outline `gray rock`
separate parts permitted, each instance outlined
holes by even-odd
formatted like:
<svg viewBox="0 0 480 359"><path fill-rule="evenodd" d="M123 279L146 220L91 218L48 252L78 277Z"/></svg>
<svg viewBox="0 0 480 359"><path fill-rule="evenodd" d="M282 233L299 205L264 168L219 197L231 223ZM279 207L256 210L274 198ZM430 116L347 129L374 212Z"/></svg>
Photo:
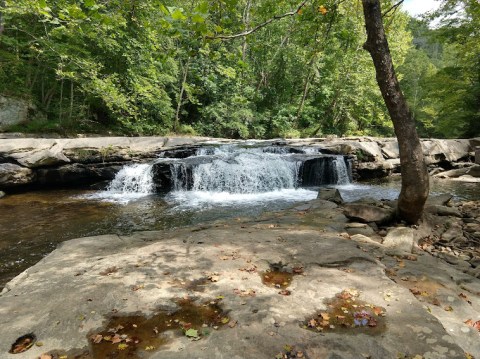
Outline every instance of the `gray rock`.
<svg viewBox="0 0 480 359"><path fill-rule="evenodd" d="M345 225L345 230L346 230L348 234L352 236L358 234L366 236L372 236L376 233L375 232L372 227L366 224L362 223L347 223L346 227Z"/></svg>
<svg viewBox="0 0 480 359"><path fill-rule="evenodd" d="M0 198L6 197L4 196L6 195L5 192L1 191L0 191Z"/></svg>
<svg viewBox="0 0 480 359"><path fill-rule="evenodd" d="M14 187L15 186L30 184L34 182L35 178L35 174L31 169L19 166L19 165L8 163L0 164L0 188Z"/></svg>
<svg viewBox="0 0 480 359"><path fill-rule="evenodd" d="M37 151L11 155L18 163L25 167L32 168L62 165L71 162L61 151L60 147L55 148Z"/></svg>
<svg viewBox="0 0 480 359"><path fill-rule="evenodd" d="M0 130L6 129L11 126L27 122L28 118L28 113L32 106L30 103L22 99L11 98L11 97L0 96Z"/></svg>
<svg viewBox="0 0 480 359"><path fill-rule="evenodd" d="M430 205L425 208L425 211L440 216L450 216L455 217L462 218L463 216L459 210L457 208L444 206L440 205Z"/></svg>
<svg viewBox="0 0 480 359"><path fill-rule="evenodd" d="M380 246L380 240L375 241L372 237L361 234L355 234L350 237L351 240L361 243L373 244L374 245Z"/></svg>
<svg viewBox="0 0 480 359"><path fill-rule="evenodd" d="M328 200L326 201L331 201L337 204L342 204L344 201L338 189L332 188L321 188L317 196L317 199Z"/></svg>
<svg viewBox="0 0 480 359"><path fill-rule="evenodd" d="M397 141L387 141L381 144L381 149L383 156L387 159L398 159L399 157L399 149Z"/></svg>
<svg viewBox="0 0 480 359"><path fill-rule="evenodd" d="M395 210L389 209L379 208L375 206L359 204L349 204L344 206L344 215L351 220L366 223L374 222L380 224L387 223L393 219L395 214Z"/></svg>
<svg viewBox="0 0 480 359"><path fill-rule="evenodd" d="M447 204L453 197L453 195L449 194L439 194L441 195L432 196L428 197L427 202L426 200L426 205L439 205L443 206Z"/></svg>
<svg viewBox="0 0 480 359"><path fill-rule="evenodd" d="M405 227L395 227L397 228L390 229L385 237L383 242L383 246L389 249L393 253L397 254L401 254L402 252L411 253L413 249L415 235L413 229Z"/></svg>

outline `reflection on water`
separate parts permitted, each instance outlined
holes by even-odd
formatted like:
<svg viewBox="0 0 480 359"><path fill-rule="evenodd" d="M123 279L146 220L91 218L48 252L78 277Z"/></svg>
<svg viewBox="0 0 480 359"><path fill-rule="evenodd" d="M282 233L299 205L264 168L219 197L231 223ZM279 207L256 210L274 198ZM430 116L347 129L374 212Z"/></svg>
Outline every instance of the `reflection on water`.
<svg viewBox="0 0 480 359"><path fill-rule="evenodd" d="M66 190L44 191L10 195L0 199L0 289L10 279L38 261L56 247L58 243L74 238L110 233L127 234L136 231L165 229L199 223L203 223L224 218L243 216L256 216L265 211L286 208L297 202L302 202L316 198L316 189L300 189L296 190L285 190L259 194L233 195L225 193L205 192L175 192L163 197L156 195L148 195L125 203L103 198L93 191ZM365 196L393 199L398 195L400 184L399 179L369 184L355 184L338 186L345 200L352 201ZM445 181L438 181L433 184L431 193L450 193L461 199L479 199L480 185Z"/></svg>

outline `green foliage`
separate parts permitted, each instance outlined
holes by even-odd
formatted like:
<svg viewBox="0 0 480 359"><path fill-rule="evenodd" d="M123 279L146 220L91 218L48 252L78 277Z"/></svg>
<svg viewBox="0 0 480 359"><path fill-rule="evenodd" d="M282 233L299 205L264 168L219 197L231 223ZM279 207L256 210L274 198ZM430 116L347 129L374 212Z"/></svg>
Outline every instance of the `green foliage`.
<svg viewBox="0 0 480 359"><path fill-rule="evenodd" d="M298 14L275 21L248 36L225 41L210 39L217 35L236 34L296 8L297 1L249 0L229 0L218 2L199 0L142 1L54 0L7 0L2 11L6 29L0 38L0 94L28 99L36 105L37 115L26 125L12 130L70 134L78 132L133 134L178 134L242 138L299 137L337 135L393 135L392 125L376 83L374 69L368 53L361 48L365 40L362 8L348 2L309 0ZM420 22L409 22L408 16L398 11L384 19L395 65L399 67L404 89L424 135L457 136L478 133L479 46L473 35L478 29L478 7L476 1L444 1L444 8L452 10L457 3L463 4L467 15L459 24L447 24L438 30L431 30ZM384 8L394 4L389 0L382 0Z"/></svg>

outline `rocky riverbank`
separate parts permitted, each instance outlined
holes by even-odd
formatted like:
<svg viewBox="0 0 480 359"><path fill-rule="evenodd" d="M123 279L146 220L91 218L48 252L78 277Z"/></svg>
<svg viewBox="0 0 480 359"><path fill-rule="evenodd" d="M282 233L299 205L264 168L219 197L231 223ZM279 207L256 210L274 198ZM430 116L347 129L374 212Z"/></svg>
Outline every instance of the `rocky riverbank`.
<svg viewBox="0 0 480 359"><path fill-rule="evenodd" d="M5 138L0 140L0 190L6 191L27 189L33 186L84 186L107 180L111 180L124 164L132 162L147 161L160 155L185 157L194 153L198 147L208 143L226 144L231 143L241 144L246 142L228 140L193 137L94 137L90 138L57 139L35 138ZM364 179L384 177L400 171L398 145L395 139L361 137L357 138L318 138L314 139L258 141L258 144L268 144L278 146L288 146L294 149L307 147L321 150L323 153L348 156L353 160L354 175L358 179ZM432 175L439 177L454 177L458 180L477 182L480 174L480 166L474 164L474 150L480 143L480 139L460 140L435 140L422 140L425 155Z"/></svg>
<svg viewBox="0 0 480 359"><path fill-rule="evenodd" d="M318 199L281 212L268 213L259 218L222 221L209 225L189 227L172 231L139 232L129 236L108 235L67 241L40 262L11 281L0 296L0 351L6 358L16 338L33 331L38 343L24 353L16 354L16 358L58 358L65 354L69 358L143 357L158 358L356 358L470 358L480 356L480 294L478 237L480 224L480 202L453 202L448 195L429 199L425 221L415 228L389 224L394 202L369 200L343 205L337 193L321 192ZM213 308L210 316L203 316L207 308Z"/></svg>

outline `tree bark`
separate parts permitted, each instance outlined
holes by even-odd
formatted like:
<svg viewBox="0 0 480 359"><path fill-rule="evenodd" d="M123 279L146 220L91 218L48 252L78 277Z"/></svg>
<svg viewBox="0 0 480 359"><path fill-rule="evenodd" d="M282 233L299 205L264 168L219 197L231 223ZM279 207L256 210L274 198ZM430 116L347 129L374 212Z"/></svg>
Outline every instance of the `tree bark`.
<svg viewBox="0 0 480 359"><path fill-rule="evenodd" d="M3 14L5 7L5 0L0 0L0 37L3 34L4 30L4 12Z"/></svg>
<svg viewBox="0 0 480 359"><path fill-rule="evenodd" d="M398 214L400 218L413 225L421 218L425 202L429 192L429 177L422 149L413 118L399 85L394 69L387 40L384 29L380 4L379 0L362 0L367 34L367 40L364 47L372 57L376 72L376 78L383 97L393 123L395 132L399 145L402 182L401 190L398 201Z"/></svg>

